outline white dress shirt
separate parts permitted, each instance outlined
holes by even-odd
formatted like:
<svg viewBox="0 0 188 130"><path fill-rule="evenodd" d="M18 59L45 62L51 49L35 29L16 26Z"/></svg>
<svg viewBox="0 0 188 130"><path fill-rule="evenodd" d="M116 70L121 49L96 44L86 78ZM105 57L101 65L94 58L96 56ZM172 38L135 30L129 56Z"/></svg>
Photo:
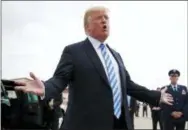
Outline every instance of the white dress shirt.
<svg viewBox="0 0 188 130"><path fill-rule="evenodd" d="M128 107L130 107L131 103L131 97L128 95L127 97Z"/></svg>
<svg viewBox="0 0 188 130"><path fill-rule="evenodd" d="M100 47L101 42L94 38L90 36L88 36L89 41L93 44L92 45L94 48L96 52L99 57L99 58L102 63L104 70L105 68L106 75L108 75L107 69L105 63L105 62L102 55ZM121 83L119 71L119 67L116 60L115 59L106 45L106 43L102 43L105 45L107 52L109 55L111 60L114 67L115 72L117 77L117 82L119 89L119 90L121 93L121 100L122 98Z"/></svg>
<svg viewBox="0 0 188 130"><path fill-rule="evenodd" d="M174 90L176 90L177 92L178 88L178 84L173 85L172 83L171 86L173 89Z"/></svg>

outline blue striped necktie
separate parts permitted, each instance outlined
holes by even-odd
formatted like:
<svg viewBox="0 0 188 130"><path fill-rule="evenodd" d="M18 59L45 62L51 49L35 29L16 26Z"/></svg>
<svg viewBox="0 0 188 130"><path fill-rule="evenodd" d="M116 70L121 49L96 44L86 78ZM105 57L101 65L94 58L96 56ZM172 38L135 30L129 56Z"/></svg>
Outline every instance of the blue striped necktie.
<svg viewBox="0 0 188 130"><path fill-rule="evenodd" d="M120 87L119 85L118 87L117 76L115 72L115 70L109 55L106 50L107 49L105 45L103 44L101 44L100 47L103 58L105 62L105 65L107 70L107 74L108 80L110 84L112 91L113 97L113 101L114 115L118 118L120 117L121 113L121 90L119 89Z"/></svg>

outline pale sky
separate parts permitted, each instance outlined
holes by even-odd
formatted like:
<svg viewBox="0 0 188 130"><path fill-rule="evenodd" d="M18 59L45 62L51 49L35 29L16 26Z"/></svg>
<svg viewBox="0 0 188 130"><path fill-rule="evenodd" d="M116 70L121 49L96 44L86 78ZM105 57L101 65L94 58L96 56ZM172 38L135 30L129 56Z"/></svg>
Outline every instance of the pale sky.
<svg viewBox="0 0 188 130"><path fill-rule="evenodd" d="M107 42L110 46L120 53L124 61L124 63L131 76L134 81L151 89L169 84L168 70L176 68L182 73L178 83L187 85L187 5L186 1L144 1L146 2L140 1L127 2L119 1L114 2L110 1L101 2L91 1L78 2L74 1L70 2L66 1L38 1L8 1L10 2L2 1L2 78L8 79L23 77L29 77L29 72L34 72L41 80L46 80L52 76L59 61L62 52L65 46L85 39L86 38L83 27L83 19L84 11L88 8L95 5L102 5L108 7L110 10L110 20L111 28L110 35Z"/></svg>

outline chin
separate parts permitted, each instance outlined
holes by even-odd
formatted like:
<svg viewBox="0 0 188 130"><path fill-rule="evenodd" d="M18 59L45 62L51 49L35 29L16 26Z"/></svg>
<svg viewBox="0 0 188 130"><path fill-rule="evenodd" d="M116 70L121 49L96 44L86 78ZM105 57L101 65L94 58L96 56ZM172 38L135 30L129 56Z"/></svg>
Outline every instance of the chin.
<svg viewBox="0 0 188 130"><path fill-rule="evenodd" d="M108 37L109 36L109 32L104 32L103 35L104 37Z"/></svg>
<svg viewBox="0 0 188 130"><path fill-rule="evenodd" d="M106 40L108 37L108 35L104 35L103 34L102 39Z"/></svg>

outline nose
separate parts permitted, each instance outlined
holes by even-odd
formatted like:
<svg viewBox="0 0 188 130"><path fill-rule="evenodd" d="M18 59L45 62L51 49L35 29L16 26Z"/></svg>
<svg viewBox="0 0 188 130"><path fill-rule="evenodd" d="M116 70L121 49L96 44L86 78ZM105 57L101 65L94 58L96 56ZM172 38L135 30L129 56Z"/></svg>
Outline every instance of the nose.
<svg viewBox="0 0 188 130"><path fill-rule="evenodd" d="M107 22L107 18L103 16L101 20L103 22L101 23L106 23Z"/></svg>

